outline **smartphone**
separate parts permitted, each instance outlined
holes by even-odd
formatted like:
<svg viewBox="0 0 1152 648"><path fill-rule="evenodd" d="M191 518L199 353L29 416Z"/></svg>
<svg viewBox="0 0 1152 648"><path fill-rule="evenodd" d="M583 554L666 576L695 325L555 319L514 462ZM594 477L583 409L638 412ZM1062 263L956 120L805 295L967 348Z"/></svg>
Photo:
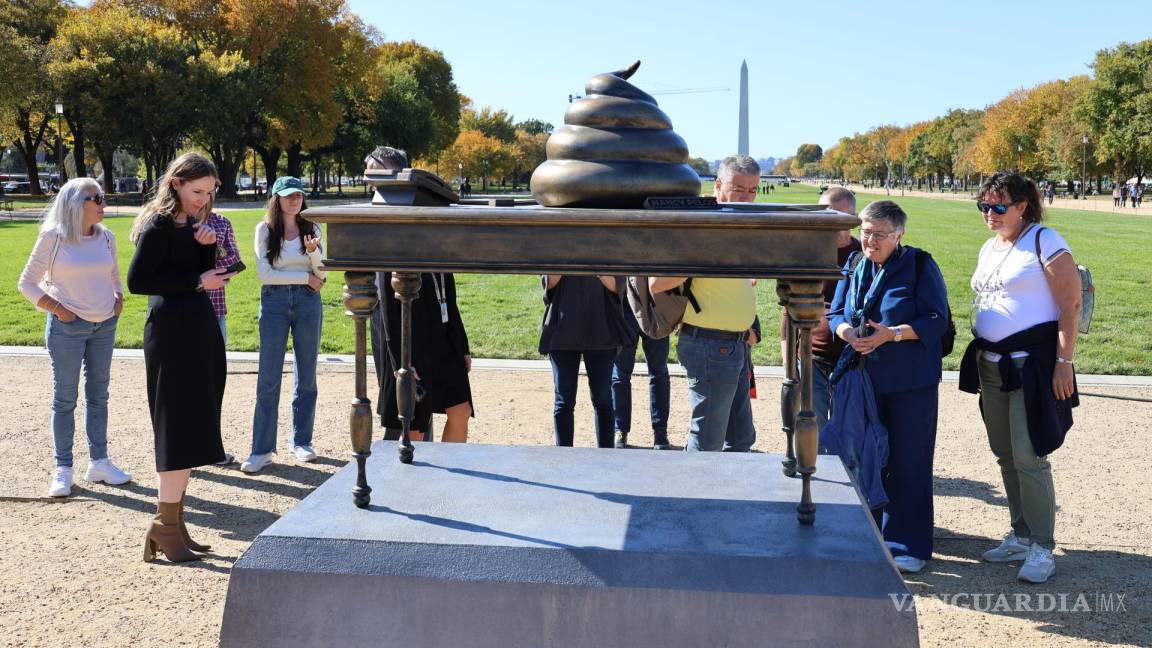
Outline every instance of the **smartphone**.
<svg viewBox="0 0 1152 648"><path fill-rule="evenodd" d="M223 269L228 273L237 273L242 271L247 268L241 259Z"/></svg>

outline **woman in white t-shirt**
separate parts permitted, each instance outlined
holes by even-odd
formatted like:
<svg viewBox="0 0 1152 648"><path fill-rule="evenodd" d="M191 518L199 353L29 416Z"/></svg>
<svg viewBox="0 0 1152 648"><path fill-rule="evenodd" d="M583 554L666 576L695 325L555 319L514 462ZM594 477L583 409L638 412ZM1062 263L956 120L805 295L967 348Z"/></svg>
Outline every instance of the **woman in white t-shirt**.
<svg viewBox="0 0 1152 648"><path fill-rule="evenodd" d="M312 440L317 396L316 371L322 324L322 306L320 294L327 274L321 268L323 255L320 227L300 215L304 207L303 182L297 178L286 176L278 179L273 186L264 221L257 225L255 236L256 264L262 285L259 318L259 365L251 456L241 466L242 472L255 473L272 462L276 447L278 413L284 357L289 336L292 336L294 359L294 389L292 405L293 454L298 461L310 462L318 458L312 447Z"/></svg>
<svg viewBox="0 0 1152 648"><path fill-rule="evenodd" d="M982 413L991 447L1001 468L1012 526L1000 545L982 555L989 562L1025 561L1018 574L1021 580L1044 583L1055 571L1053 555L1056 506L1051 468L1046 456L1060 446L1071 423L1071 408L1078 404L1073 365L1081 297L1079 275L1067 241L1043 223L1042 202L1034 182L1016 173L996 173L980 189L977 205L994 236L983 245L971 284L974 294L973 340L961 367L961 389L980 392Z"/></svg>
<svg viewBox="0 0 1152 648"><path fill-rule="evenodd" d="M65 183L47 209L35 246L19 279L18 288L27 299L47 315L45 338L53 373L52 426L56 467L48 495L52 497L69 497L73 483L73 440L75 432L74 416L82 367L85 375L86 425L90 460L84 479L116 485L132 480L107 457L108 384L117 323L123 304L123 289L119 273L114 235L101 225L104 214L104 196L98 183L90 178L78 178Z"/></svg>

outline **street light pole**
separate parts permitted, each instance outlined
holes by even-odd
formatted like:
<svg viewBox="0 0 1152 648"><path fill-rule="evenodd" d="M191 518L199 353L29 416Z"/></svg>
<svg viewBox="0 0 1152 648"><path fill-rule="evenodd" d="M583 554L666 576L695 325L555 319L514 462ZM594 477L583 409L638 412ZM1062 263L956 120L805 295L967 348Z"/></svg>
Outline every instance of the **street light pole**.
<svg viewBox="0 0 1152 648"><path fill-rule="evenodd" d="M250 180L251 187L253 194L254 202L259 202L259 194L256 176L257 156L256 150L253 147L252 152L253 163L252 172Z"/></svg>
<svg viewBox="0 0 1152 648"><path fill-rule="evenodd" d="M1082 135L1082 161L1081 188L1082 194L1086 200L1087 198L1086 171L1086 149L1089 139L1087 134Z"/></svg>
<svg viewBox="0 0 1152 648"><path fill-rule="evenodd" d="M63 162L62 118L64 110L64 106L61 100L57 99L55 103L55 110L57 118L57 131L56 135L57 141L57 187L62 186L64 181Z"/></svg>

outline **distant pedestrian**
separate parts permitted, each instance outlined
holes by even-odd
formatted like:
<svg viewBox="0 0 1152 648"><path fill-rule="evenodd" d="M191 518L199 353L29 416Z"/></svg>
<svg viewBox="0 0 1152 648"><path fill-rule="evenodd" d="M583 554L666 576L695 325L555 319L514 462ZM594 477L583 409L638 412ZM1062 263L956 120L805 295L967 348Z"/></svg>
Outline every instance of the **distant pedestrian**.
<svg viewBox="0 0 1152 648"><path fill-rule="evenodd" d="M1119 184L1114 184L1112 194L1113 202L1113 206L1117 207L1121 206L1121 188Z"/></svg>
<svg viewBox="0 0 1152 648"><path fill-rule="evenodd" d="M1121 186L1121 200L1120 207L1126 207L1129 195L1129 189L1126 183Z"/></svg>

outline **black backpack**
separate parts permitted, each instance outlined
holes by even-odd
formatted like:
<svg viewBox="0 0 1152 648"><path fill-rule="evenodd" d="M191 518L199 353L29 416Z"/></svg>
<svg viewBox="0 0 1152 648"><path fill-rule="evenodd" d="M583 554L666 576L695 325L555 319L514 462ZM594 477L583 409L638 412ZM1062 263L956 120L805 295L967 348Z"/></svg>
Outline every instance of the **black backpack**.
<svg viewBox="0 0 1152 648"><path fill-rule="evenodd" d="M955 340L957 332L949 305L947 316L947 327L941 339L941 358L946 357L951 354L954 349ZM918 282L919 277L923 270L924 264L933 257L925 250L918 250L916 261L916 281Z"/></svg>

